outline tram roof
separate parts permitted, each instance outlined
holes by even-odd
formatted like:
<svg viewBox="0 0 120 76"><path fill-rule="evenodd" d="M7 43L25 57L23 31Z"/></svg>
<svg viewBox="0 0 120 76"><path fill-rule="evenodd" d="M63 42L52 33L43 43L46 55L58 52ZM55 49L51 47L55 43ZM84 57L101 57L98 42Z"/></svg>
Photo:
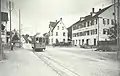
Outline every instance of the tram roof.
<svg viewBox="0 0 120 76"><path fill-rule="evenodd" d="M43 35L39 34L40 35L36 35L36 37L45 37Z"/></svg>

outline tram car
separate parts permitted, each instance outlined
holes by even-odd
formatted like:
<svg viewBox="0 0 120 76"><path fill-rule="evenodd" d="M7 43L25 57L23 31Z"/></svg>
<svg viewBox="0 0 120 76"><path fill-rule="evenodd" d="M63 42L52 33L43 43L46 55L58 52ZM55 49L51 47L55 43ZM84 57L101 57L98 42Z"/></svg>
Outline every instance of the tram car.
<svg viewBox="0 0 120 76"><path fill-rule="evenodd" d="M42 51L46 49L46 40L44 36L38 35L36 36L34 36L32 42L32 48L36 51Z"/></svg>

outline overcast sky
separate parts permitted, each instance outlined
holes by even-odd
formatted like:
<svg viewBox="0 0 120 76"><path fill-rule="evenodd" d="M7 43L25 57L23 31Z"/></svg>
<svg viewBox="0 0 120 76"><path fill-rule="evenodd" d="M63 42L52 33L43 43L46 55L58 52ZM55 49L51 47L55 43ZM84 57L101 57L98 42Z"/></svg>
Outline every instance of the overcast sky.
<svg viewBox="0 0 120 76"><path fill-rule="evenodd" d="M63 21L66 27L67 27L71 26L74 22L78 21L81 16L84 16L90 14L90 11L91 13L93 6L95 9L95 11L98 11L99 8L103 8L111 4L112 0L12 0L14 3L14 8L12 12L12 26L13 30L14 28L18 29L18 11L20 8L21 12L21 17L22 23L21 21L22 27L22 32L30 34L33 34L37 32L40 32L45 33L43 32L48 32L49 28L48 30L49 22L52 21L59 20L62 16L63 20Z"/></svg>

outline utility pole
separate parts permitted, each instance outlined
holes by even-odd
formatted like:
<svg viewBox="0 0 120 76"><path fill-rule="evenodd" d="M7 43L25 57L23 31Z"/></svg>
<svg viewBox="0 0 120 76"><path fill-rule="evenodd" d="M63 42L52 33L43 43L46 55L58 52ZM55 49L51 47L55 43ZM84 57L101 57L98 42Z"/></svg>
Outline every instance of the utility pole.
<svg viewBox="0 0 120 76"><path fill-rule="evenodd" d="M21 47L21 13L19 8L19 36L20 40L19 47Z"/></svg>
<svg viewBox="0 0 120 76"><path fill-rule="evenodd" d="M12 37L11 24L11 17L12 7L12 3L13 5L12 1L9 1L8 3L10 16L10 48L11 46Z"/></svg>
<svg viewBox="0 0 120 76"><path fill-rule="evenodd" d="M117 42L118 50L117 55L119 61L120 59L120 13L119 15L120 11L120 0L118 0L117 3Z"/></svg>
<svg viewBox="0 0 120 76"><path fill-rule="evenodd" d="M1 17L2 19L1 14L1 0L0 1L0 60L3 59L3 55L2 52L3 54L2 43L1 32L2 32L1 25L2 21Z"/></svg>

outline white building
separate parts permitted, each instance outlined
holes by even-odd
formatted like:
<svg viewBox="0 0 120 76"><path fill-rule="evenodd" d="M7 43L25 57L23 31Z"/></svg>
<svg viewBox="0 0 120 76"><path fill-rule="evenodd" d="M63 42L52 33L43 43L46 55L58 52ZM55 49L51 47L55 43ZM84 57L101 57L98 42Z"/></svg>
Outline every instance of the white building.
<svg viewBox="0 0 120 76"><path fill-rule="evenodd" d="M114 14L114 5L111 5L107 7L102 9L99 9L99 11L95 12L93 7L91 14L90 12L90 15L83 17L81 17L79 21L78 21L72 25L72 39L73 45L85 45L83 44L91 45L95 45L95 46L97 45L97 41L102 41L109 40L109 31L110 33L109 28L113 26L114 26L115 22L113 12Z"/></svg>
<svg viewBox="0 0 120 76"><path fill-rule="evenodd" d="M50 31L49 29L49 44L56 44L58 42L68 42L68 31L63 22L62 23L62 19L61 17L59 21L56 20L56 22L50 22L49 27Z"/></svg>

